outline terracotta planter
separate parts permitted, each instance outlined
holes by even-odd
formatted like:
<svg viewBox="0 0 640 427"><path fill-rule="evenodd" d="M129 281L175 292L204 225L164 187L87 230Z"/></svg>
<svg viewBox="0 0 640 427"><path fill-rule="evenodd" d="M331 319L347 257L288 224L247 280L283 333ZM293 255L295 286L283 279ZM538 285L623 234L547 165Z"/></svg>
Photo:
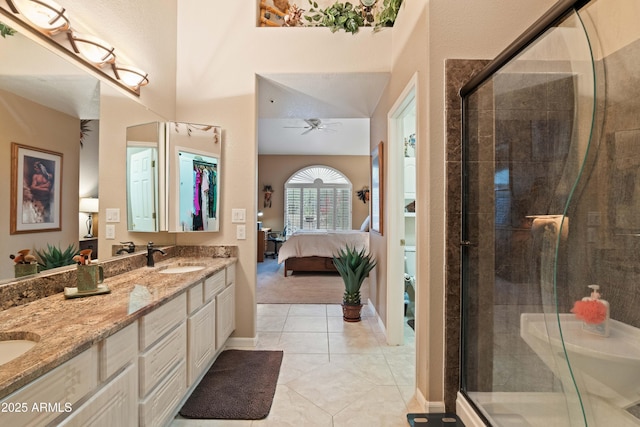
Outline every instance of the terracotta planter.
<svg viewBox="0 0 640 427"><path fill-rule="evenodd" d="M361 321L361 314L362 304L354 305L346 304L342 303L343 315L343 320L349 322L357 322Z"/></svg>

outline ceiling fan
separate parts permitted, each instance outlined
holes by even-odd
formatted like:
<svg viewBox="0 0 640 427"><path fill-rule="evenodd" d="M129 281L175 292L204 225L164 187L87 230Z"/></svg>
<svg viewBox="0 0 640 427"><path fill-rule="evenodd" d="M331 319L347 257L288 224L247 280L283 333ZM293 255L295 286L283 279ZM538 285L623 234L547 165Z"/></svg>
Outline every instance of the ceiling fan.
<svg viewBox="0 0 640 427"><path fill-rule="evenodd" d="M321 131L337 131L331 126L338 126L343 123L337 122L322 122L322 120L318 118L311 118L309 119L304 119L304 122L308 125L304 126L283 126L286 128L294 128L307 129L300 135L305 135L312 131L316 130Z"/></svg>

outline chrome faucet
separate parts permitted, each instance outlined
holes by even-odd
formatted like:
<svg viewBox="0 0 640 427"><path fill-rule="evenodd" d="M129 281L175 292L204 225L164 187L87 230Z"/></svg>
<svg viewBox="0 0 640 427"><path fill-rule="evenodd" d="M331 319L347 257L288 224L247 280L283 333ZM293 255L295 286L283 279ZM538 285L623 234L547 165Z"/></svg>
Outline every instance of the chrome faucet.
<svg viewBox="0 0 640 427"><path fill-rule="evenodd" d="M136 246L135 248L135 244L131 241L127 242L119 242L124 246L115 253L118 255L125 253L131 253L135 252Z"/></svg>
<svg viewBox="0 0 640 427"><path fill-rule="evenodd" d="M160 249L156 248L153 247L153 242L148 242L147 247L147 267L155 267L153 255L155 252L159 252L164 255L167 253Z"/></svg>

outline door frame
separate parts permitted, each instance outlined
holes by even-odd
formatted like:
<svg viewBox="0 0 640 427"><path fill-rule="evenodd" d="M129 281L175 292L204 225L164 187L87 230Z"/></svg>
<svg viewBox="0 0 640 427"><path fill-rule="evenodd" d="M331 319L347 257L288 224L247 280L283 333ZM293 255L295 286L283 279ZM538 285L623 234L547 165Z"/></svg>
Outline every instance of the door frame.
<svg viewBox="0 0 640 427"><path fill-rule="evenodd" d="M418 105L418 73L415 72L389 111L387 116L388 126L387 163L386 183L389 190L385 192L388 196L386 214L388 215L386 224L387 236L387 273L386 277L387 291L387 319L386 326L388 345L404 345L404 250L405 242L404 205L404 146L402 136L402 119L408 106L414 103L416 114L416 122L419 116ZM418 127L416 123L416 148L419 144L419 136ZM418 301L416 297L416 305L415 312L419 311ZM416 260L420 250L416 246ZM420 282L416 272L416 284ZM416 322L416 333L418 326Z"/></svg>

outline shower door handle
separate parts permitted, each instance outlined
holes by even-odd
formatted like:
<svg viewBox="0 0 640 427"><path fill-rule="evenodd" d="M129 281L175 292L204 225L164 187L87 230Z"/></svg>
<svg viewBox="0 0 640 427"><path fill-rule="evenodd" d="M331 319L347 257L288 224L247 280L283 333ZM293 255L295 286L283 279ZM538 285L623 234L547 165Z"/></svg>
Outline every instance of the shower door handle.
<svg viewBox="0 0 640 427"><path fill-rule="evenodd" d="M477 245L477 244L467 240L465 240L460 242L460 246L465 247L476 247Z"/></svg>

